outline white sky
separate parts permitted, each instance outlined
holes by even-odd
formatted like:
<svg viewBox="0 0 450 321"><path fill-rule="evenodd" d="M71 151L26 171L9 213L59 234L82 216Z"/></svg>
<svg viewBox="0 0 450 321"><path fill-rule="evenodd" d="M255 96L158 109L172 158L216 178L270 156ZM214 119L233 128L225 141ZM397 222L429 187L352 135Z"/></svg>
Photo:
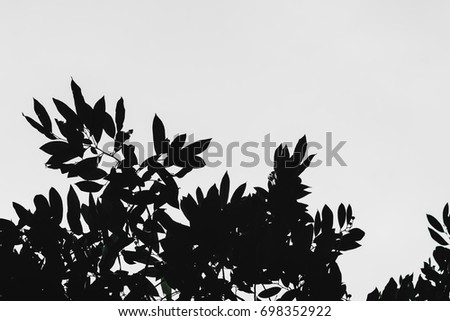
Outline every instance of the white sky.
<svg viewBox="0 0 450 321"><path fill-rule="evenodd" d="M136 130L132 140L143 142L151 140L150 123L155 112L162 118L170 135L180 132L195 133L196 138L211 138L221 143L254 141L260 143L268 132L277 143L296 140L304 134L310 139L324 144L326 132L332 132L334 141L348 141L340 153L349 166L317 167L306 172L302 180L311 187L312 194L305 199L313 213L327 203L335 211L339 203L351 204L357 218L355 224L365 230L367 234L360 249L345 254L339 261L346 282L355 299L362 300L375 286L384 287L389 277L418 271L435 247L427 232L426 212L440 216L442 208L450 198L448 192L450 146L448 142L450 66L450 3L446 1L110 1L0 1L0 79L2 155L0 209L3 217L13 217L12 200L32 208L34 194L47 194L51 185L66 193L69 183L59 172L45 169L46 155L38 149L47 140L27 124L20 112L33 116L32 97L38 98L55 117L57 112L50 100L53 96L71 104L70 76L81 86L88 101L93 103L104 94L112 112L117 98L124 97L127 114L124 126ZM270 168L263 164L251 169L239 168L239 155L235 152L234 166L229 169L233 188L246 180L250 186L265 185ZM214 182L218 184L226 166L193 172L181 182L184 195L198 185L206 189ZM318 156L324 158L323 150Z"/></svg>

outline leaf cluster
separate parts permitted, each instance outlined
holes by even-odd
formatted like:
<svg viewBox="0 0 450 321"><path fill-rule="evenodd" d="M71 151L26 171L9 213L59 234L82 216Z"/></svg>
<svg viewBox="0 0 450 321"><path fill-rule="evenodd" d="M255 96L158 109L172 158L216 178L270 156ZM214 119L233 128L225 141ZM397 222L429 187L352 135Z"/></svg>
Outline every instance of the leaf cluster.
<svg viewBox="0 0 450 321"><path fill-rule="evenodd" d="M350 298L336 260L343 252L358 248L365 232L353 226L354 217L351 206L339 205L336 216L327 205L313 217L300 200L309 194L299 175L310 165L314 155L307 155L307 143L305 135L298 141L291 156L287 147L280 145L274 153L274 167L268 179L267 188L255 187L253 192L245 195L246 184L242 184L234 191L230 192L230 178L226 172L218 186L214 185L205 192L197 188L195 195L179 196L179 181L193 170L206 166L200 154L208 148L210 138L187 144L185 134L179 134L171 140L161 119L155 115L152 126L155 154L139 164L134 145L128 141L134 130L124 130L125 110L123 98L117 102L114 115L107 112L104 98L99 99L92 108L85 100L79 86L72 80L71 85L75 109L56 99L54 103L61 117L53 123L45 107L35 100L34 107L38 120L25 116L26 120L49 140L40 149L51 156L46 163L47 167L79 179L64 198L52 187L48 197L37 195L34 200L35 210L31 211L16 203L12 204L19 218L18 224L0 218L0 254L3 264L0 271L0 298L7 299L59 300L241 300L250 294L256 300L338 300ZM173 218L172 211L181 211L189 223L183 224ZM112 151L102 150L100 142L109 139L114 147ZM104 157L114 161L114 166L104 167ZM88 196L80 199L79 192Z"/></svg>
<svg viewBox="0 0 450 321"><path fill-rule="evenodd" d="M367 295L367 300L373 301L381 300L418 301L446 301L450 300L450 250L448 246L450 238L450 223L449 206L448 203L444 206L442 213L442 224L438 219L427 213L427 219L431 227L428 229L433 240L439 244L433 251L433 258L436 265L432 263L431 259L425 262L418 279L415 281L412 274L399 278L398 284L392 277L388 282L383 291L380 292L377 288Z"/></svg>

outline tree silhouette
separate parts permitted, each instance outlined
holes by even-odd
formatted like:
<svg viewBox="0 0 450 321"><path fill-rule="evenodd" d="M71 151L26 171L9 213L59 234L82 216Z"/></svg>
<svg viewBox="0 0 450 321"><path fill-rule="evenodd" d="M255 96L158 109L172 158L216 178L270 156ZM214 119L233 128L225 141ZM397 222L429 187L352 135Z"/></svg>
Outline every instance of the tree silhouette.
<svg viewBox="0 0 450 321"><path fill-rule="evenodd" d="M432 228L428 229L433 240L439 244L433 251L433 258L437 265L433 265L430 258L428 262L424 262L424 266L415 284L414 283L413 274L406 275L405 277L400 277L398 284L392 277L389 281L381 293L377 288L367 295L367 301L387 300L392 301L396 300L403 301L416 301L433 300L446 301L450 300L450 249L448 248L450 237L450 223L449 206L447 202L443 210L442 216L443 224L433 216L428 214L427 218Z"/></svg>
<svg viewBox="0 0 450 321"><path fill-rule="evenodd" d="M62 119L55 121L60 134L56 134L46 109L35 99L34 108L39 122L25 115L26 121L50 140L40 148L50 156L45 166L81 180L74 185L87 196L86 204L82 203L74 187L70 186L65 206L61 195L52 187L48 196L38 195L34 198L35 210L31 211L16 203L12 204L19 218L18 224L0 218L0 298L10 300L242 300L250 298L257 300L345 300L350 298L336 260L343 252L357 248L365 232L353 226L354 217L350 206L339 205L336 216L327 205L313 217L308 212L306 204L299 201L310 192L299 176L310 164L314 155L307 156L307 143L305 135L299 140L291 156L287 147L280 145L274 153L274 168L269 176L267 188L255 187L253 193L244 196L246 184L241 185L231 194L229 175L225 173L218 188L215 184L205 193L198 187L194 196L179 197L178 182L191 171L206 166L200 154L209 146L210 138L186 144L186 133L169 139L162 121L155 115L152 128L155 153L139 165L134 145L128 142L134 130L124 130L125 111L123 98L117 102L114 118L106 110L105 99L101 98L92 107L86 102L78 85L71 80L75 111L58 99L53 100ZM185 225L175 220L169 211L181 211L190 224ZM113 152L101 149L100 141L107 137L114 142ZM114 166L106 168L101 164L104 157L114 161Z"/></svg>

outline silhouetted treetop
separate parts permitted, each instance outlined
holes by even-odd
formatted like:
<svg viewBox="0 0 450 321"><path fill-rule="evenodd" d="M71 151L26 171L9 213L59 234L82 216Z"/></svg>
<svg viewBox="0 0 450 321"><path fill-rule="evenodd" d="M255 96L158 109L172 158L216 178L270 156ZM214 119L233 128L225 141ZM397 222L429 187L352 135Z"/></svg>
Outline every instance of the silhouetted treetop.
<svg viewBox="0 0 450 321"><path fill-rule="evenodd" d="M326 205L313 216L301 200L309 193L300 176L309 166L315 155L307 155L307 141L305 136L299 139L291 154L287 147L281 145L274 151L274 167L269 176L267 187L255 187L252 193L245 195L246 183L230 191L230 178L226 172L220 183L203 192L199 187L193 195L179 196L179 181L193 170L205 167L201 154L208 148L211 139L204 139L188 144L184 133L171 140L161 119L155 114L152 125L155 154L140 163L136 155L136 148L129 140L134 131L125 127L125 106L122 98L117 102L114 115L107 112L104 96L91 107L85 100L79 86L72 80L71 84L75 109L58 100L53 100L60 117L53 124L46 108L34 99L34 108L38 121L26 115L26 120L49 140L40 149L51 156L45 165L78 180L65 197L52 188L48 196L38 195L34 198L35 210L29 210L14 202L13 206L19 218L18 224L0 218L0 256L3 263L0 268L0 295L1 299L64 300L232 300L254 299L299 300L341 300L350 298L336 259L346 251L356 249L364 235L363 230L353 227L354 218L351 206L339 205L336 214ZM112 151L105 151L99 141L110 140L114 147ZM189 224L183 224L173 218L176 211L180 211ZM113 162L113 166L104 166L104 157ZM79 192L87 195L80 199Z"/></svg>

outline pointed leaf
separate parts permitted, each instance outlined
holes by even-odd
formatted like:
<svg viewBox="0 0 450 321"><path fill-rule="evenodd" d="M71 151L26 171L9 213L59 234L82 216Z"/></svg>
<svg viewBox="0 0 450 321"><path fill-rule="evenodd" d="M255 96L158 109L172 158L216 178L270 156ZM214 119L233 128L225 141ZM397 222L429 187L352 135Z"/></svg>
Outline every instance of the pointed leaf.
<svg viewBox="0 0 450 321"><path fill-rule="evenodd" d="M183 197L180 204L182 212L189 221L192 221L198 209L197 204L194 199L189 193L187 197Z"/></svg>
<svg viewBox="0 0 450 321"><path fill-rule="evenodd" d="M331 230L333 226L333 214L330 208L326 205L323 207L322 214L322 226L323 230Z"/></svg>
<svg viewBox="0 0 450 321"><path fill-rule="evenodd" d="M186 147L187 150L189 155L197 155L201 153L208 148L209 145L211 141L211 139L202 139L204 140L197 141L187 146Z"/></svg>
<svg viewBox="0 0 450 321"><path fill-rule="evenodd" d="M257 295L262 298L269 298L279 293L281 289L280 287L274 287L263 290Z"/></svg>
<svg viewBox="0 0 450 321"><path fill-rule="evenodd" d="M73 165L69 164L62 164L77 157L79 155L76 155L74 151L70 150L65 151L67 152L62 152L54 155L50 157L46 163L46 167L57 169L61 168L62 172L66 173L68 169Z"/></svg>
<svg viewBox="0 0 450 321"><path fill-rule="evenodd" d="M76 184L81 191L95 193L95 192L99 192L103 187L104 186L100 184L95 182L89 181L83 181L76 183Z"/></svg>
<svg viewBox="0 0 450 321"><path fill-rule="evenodd" d="M71 85L72 91L75 105L76 111L79 117L84 123L89 130L92 130L93 115L93 111L91 107L86 103L81 91L80 87L76 84L74 80L72 78Z"/></svg>
<svg viewBox="0 0 450 321"><path fill-rule="evenodd" d="M178 208L178 197L179 189L174 179L172 174L170 174L165 168L161 168L157 170L157 173L163 181L167 187L167 192L169 193L168 202L171 205L177 208Z"/></svg>
<svg viewBox="0 0 450 321"><path fill-rule="evenodd" d="M105 112L104 115L103 123L103 127L105 131L108 136L114 139L115 138L116 130L113 118L112 117L109 113Z"/></svg>
<svg viewBox="0 0 450 321"><path fill-rule="evenodd" d="M237 188L233 194L230 202L233 203L237 203L242 197L245 191L246 187L246 183L243 183Z"/></svg>
<svg viewBox="0 0 450 321"><path fill-rule="evenodd" d="M314 225L314 234L317 236L319 233L321 229L321 219L319 211L317 211L315 216Z"/></svg>
<svg viewBox="0 0 450 321"><path fill-rule="evenodd" d="M254 187L255 191L256 191L256 195L260 196L262 199L267 200L269 198L270 194L268 191L261 187Z"/></svg>
<svg viewBox="0 0 450 321"><path fill-rule="evenodd" d="M171 147L175 149L179 149L183 147L186 140L186 134L180 134L182 135L177 135L173 140L171 144Z"/></svg>
<svg viewBox="0 0 450 321"><path fill-rule="evenodd" d="M63 215L63 204L62 199L60 195L55 188L52 187L49 192L49 200L52 213L52 217L54 221L55 222L59 225L61 223Z"/></svg>
<svg viewBox="0 0 450 321"><path fill-rule="evenodd" d="M30 211L25 209L23 206L17 203L13 202L13 207L15 211L19 218L19 222L18 227L21 228L26 225L29 226L31 223L32 219L32 215Z"/></svg>
<svg viewBox="0 0 450 321"><path fill-rule="evenodd" d="M51 120L45 108L40 102L35 99L34 100L34 109L42 125L47 133L51 133L52 131L52 125Z"/></svg>
<svg viewBox="0 0 450 321"><path fill-rule="evenodd" d="M338 208L338 217L339 225L341 229L343 228L346 220L346 212L345 208L343 204L340 204Z"/></svg>
<svg viewBox="0 0 450 321"><path fill-rule="evenodd" d="M199 186L198 188L197 186L196 192L197 202L199 205L203 202L204 198L204 196L202 191Z"/></svg>
<svg viewBox="0 0 450 321"><path fill-rule="evenodd" d="M365 236L365 232L358 228L352 228L349 232L348 234L351 239L355 241L359 241Z"/></svg>
<svg viewBox="0 0 450 321"><path fill-rule="evenodd" d="M306 155L307 147L307 143L306 136L303 136L297 143L294 150L293 158L294 166L299 166Z"/></svg>
<svg viewBox="0 0 450 321"><path fill-rule="evenodd" d="M299 291L297 289L293 289L285 292L278 301L293 301L296 297Z"/></svg>
<svg viewBox="0 0 450 321"><path fill-rule="evenodd" d="M45 129L42 125L36 122L36 121L29 117L23 114L22 114L32 127L33 127L48 138L51 139L55 139L56 137Z"/></svg>
<svg viewBox="0 0 450 321"><path fill-rule="evenodd" d="M103 130L103 126L105 117L105 100L103 96L94 106L93 115L93 119L92 130L91 132L97 142L100 142Z"/></svg>
<svg viewBox="0 0 450 321"><path fill-rule="evenodd" d="M220 187L220 191L221 207L224 208L227 203L229 194L230 182L230 181L227 171L223 176Z"/></svg>
<svg viewBox="0 0 450 321"><path fill-rule="evenodd" d="M51 141L53 142L49 142L40 147L41 150L48 154L53 155L66 152L69 150L69 144L65 142L59 141Z"/></svg>
<svg viewBox="0 0 450 321"><path fill-rule="evenodd" d="M429 228L428 229L430 234L433 239L434 240L441 245L446 246L444 245L448 245L448 242L444 240L442 236L437 233L436 231Z"/></svg>
<svg viewBox="0 0 450 321"><path fill-rule="evenodd" d="M442 226L438 220L434 217L428 214L427 213L427 217L428 221L433 228L440 232L444 232L444 230Z"/></svg>
<svg viewBox="0 0 450 321"><path fill-rule="evenodd" d="M163 141L165 140L166 136L164 125L160 118L155 114L153 121L152 129L153 133L153 141L155 150L157 154L159 154L163 153Z"/></svg>
<svg viewBox="0 0 450 321"><path fill-rule="evenodd" d="M366 302L367 301L378 301L379 299L380 293L378 289L376 287L372 292L368 294Z"/></svg>
<svg viewBox="0 0 450 321"><path fill-rule="evenodd" d="M80 204L79 199L75 191L71 185L69 190L68 197L68 208L67 217L68 223L70 228L73 233L79 235L83 234L82 226L80 220Z"/></svg>
<svg viewBox="0 0 450 321"><path fill-rule="evenodd" d="M443 210L443 221L446 227L447 227L447 230L450 234L450 221L449 210L449 206L447 202Z"/></svg>
<svg viewBox="0 0 450 321"><path fill-rule="evenodd" d="M284 166L284 164L283 159L284 161L283 154L283 147L281 143L276 149L274 152L274 169L281 168L285 167Z"/></svg>
<svg viewBox="0 0 450 321"><path fill-rule="evenodd" d="M388 283L382 293L382 298L383 300L392 301L396 300L397 292L398 292L397 288L397 284L393 278L390 278L389 282Z"/></svg>
<svg viewBox="0 0 450 321"><path fill-rule="evenodd" d="M53 98L53 101L58 111L65 119L65 120L73 126L79 129L83 129L83 125L78 116L72 109L63 102L57 99Z"/></svg>
<svg viewBox="0 0 450 321"><path fill-rule="evenodd" d="M350 224L353 219L352 207L349 204L347 207L347 224Z"/></svg>
<svg viewBox="0 0 450 321"><path fill-rule="evenodd" d="M116 104L115 117L117 132L121 131L123 129L123 125L125 117L125 111L123 98L121 97Z"/></svg>

